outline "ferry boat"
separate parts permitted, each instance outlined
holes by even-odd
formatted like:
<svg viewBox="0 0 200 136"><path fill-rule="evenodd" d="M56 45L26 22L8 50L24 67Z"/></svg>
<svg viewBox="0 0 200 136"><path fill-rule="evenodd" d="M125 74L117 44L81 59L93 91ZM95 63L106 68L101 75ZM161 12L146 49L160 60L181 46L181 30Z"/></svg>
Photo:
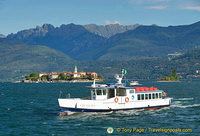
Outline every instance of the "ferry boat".
<svg viewBox="0 0 200 136"><path fill-rule="evenodd" d="M167 97L167 93L154 87L126 87L126 86L122 81L124 75L123 73L115 76L116 80L117 78L117 83L101 84L96 84L94 79L94 81L92 85L87 88L89 88L91 92L91 96L90 97L86 99L82 98L59 98L58 101L59 105L61 109L61 115L67 115L72 114L78 112L105 112L125 110L147 109L155 109L163 107L170 106L171 102L171 98Z"/></svg>

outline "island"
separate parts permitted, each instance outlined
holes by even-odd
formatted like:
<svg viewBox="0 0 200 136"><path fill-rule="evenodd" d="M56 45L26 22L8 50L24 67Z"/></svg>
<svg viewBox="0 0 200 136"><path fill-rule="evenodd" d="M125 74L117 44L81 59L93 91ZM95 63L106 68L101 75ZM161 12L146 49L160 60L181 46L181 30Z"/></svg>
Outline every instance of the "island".
<svg viewBox="0 0 200 136"><path fill-rule="evenodd" d="M20 82L29 83L34 83L45 82L49 83L54 82L93 82L94 80L94 79L98 82L104 81L103 80L103 76L94 72L83 72L85 71L78 72L77 67L76 65L73 72L66 72L68 71L60 72L55 72L47 73L43 72L39 73L33 72L31 74L27 74L25 77L25 79Z"/></svg>
<svg viewBox="0 0 200 136"><path fill-rule="evenodd" d="M176 74L176 70L173 70L171 74L169 73L168 72L168 76L159 78L158 81L162 81L171 82L176 81L174 82L179 81L179 78Z"/></svg>

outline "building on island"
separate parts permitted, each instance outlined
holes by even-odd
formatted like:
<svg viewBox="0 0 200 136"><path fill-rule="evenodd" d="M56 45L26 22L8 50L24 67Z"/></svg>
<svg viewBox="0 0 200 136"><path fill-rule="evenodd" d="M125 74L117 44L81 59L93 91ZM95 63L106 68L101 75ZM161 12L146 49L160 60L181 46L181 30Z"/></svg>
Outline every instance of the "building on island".
<svg viewBox="0 0 200 136"><path fill-rule="evenodd" d="M48 78L50 79L54 79L58 78L58 77L60 73L54 72L50 72L52 73L48 74Z"/></svg>
<svg viewBox="0 0 200 136"><path fill-rule="evenodd" d="M42 77L46 77L48 79L53 80L58 78L60 74L64 73L66 76L67 77L78 78L80 79L85 78L89 78L89 76L91 80L92 79L97 78L98 74L95 72L83 72L85 71L78 72L78 69L76 65L75 64L74 72L70 72L66 71L60 73L54 72L52 72L48 74L44 72L40 73L39 74L39 78L42 79Z"/></svg>
<svg viewBox="0 0 200 136"><path fill-rule="evenodd" d="M77 66L75 64L74 73L73 71L72 76L75 78L79 78L80 76L80 75L77 71Z"/></svg>
<svg viewBox="0 0 200 136"><path fill-rule="evenodd" d="M48 76L48 74L44 72L40 73L39 74L39 78L46 76Z"/></svg>
<svg viewBox="0 0 200 136"><path fill-rule="evenodd" d="M96 72L88 72L86 73L87 75L92 77L92 79L96 78L98 76Z"/></svg>

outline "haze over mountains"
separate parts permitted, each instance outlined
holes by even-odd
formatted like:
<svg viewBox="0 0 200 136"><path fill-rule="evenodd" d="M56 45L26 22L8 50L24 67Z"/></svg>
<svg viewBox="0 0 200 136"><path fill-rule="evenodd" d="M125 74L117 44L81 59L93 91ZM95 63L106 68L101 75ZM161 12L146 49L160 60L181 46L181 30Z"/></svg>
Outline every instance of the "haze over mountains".
<svg viewBox="0 0 200 136"><path fill-rule="evenodd" d="M34 71L39 72L59 71L66 70L72 70L75 64L86 65L88 66L84 68L90 70L94 69L97 72L102 71L96 66L99 64L106 66L104 70L110 67L111 63L114 67L126 65L127 67L132 64L132 68L136 68L137 64L143 64L144 61L138 61L141 59L147 59L165 57L170 53L179 52L184 53L188 51L199 47L200 43L200 22L189 25L162 27L153 25L149 26L137 25L124 26L115 24L106 26L100 26L92 24L83 26L74 24L62 25L59 27L55 27L50 24L44 24L43 26L20 31L15 34L10 34L6 36L0 34L0 76L5 79L22 76L23 75ZM179 61L183 60L186 62L191 60L183 58L179 59ZM154 71L154 67L152 64L151 70ZM189 62L188 63L192 67L193 63ZM194 63L198 62L196 57ZM140 74L145 74L142 70ZM188 66L190 70L196 68L191 68ZM166 67L162 64L163 68L167 68ZM184 64L180 63L181 67ZM162 59L159 63L164 61ZM171 62L167 63L171 65ZM133 61L137 60L136 63ZM149 62L148 60L144 62ZM155 61L150 61L152 63Z"/></svg>

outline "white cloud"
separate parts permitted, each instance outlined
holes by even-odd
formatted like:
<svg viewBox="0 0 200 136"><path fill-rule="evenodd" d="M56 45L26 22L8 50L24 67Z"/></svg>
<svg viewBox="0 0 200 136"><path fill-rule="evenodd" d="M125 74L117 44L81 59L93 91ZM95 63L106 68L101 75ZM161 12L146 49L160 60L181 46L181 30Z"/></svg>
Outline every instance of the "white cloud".
<svg viewBox="0 0 200 136"><path fill-rule="evenodd" d="M200 6L188 6L181 9L191 10L200 11Z"/></svg>
<svg viewBox="0 0 200 136"><path fill-rule="evenodd" d="M145 3L153 3L166 2L170 0L128 0L132 3L140 3L138 4Z"/></svg>
<svg viewBox="0 0 200 136"><path fill-rule="evenodd" d="M164 6L151 6L146 8L150 9L161 10L167 9L166 8L168 7Z"/></svg>
<svg viewBox="0 0 200 136"><path fill-rule="evenodd" d="M110 22L112 21L106 20L103 22L107 25L114 24L120 24L120 22L118 21Z"/></svg>

